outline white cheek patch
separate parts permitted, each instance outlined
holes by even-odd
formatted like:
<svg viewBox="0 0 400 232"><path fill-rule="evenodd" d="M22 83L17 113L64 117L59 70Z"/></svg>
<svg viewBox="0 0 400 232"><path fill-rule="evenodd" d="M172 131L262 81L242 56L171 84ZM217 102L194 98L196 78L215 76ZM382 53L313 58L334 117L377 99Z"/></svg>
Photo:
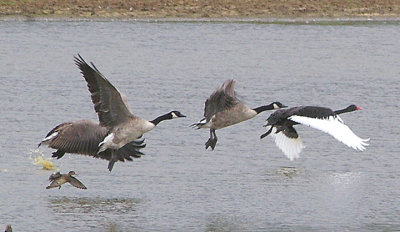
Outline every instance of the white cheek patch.
<svg viewBox="0 0 400 232"><path fill-rule="evenodd" d="M279 107L275 102L273 105L274 109L279 109Z"/></svg>
<svg viewBox="0 0 400 232"><path fill-rule="evenodd" d="M172 114L172 118L178 118L178 117L174 112L170 113Z"/></svg>
<svg viewBox="0 0 400 232"><path fill-rule="evenodd" d="M58 131L57 131L53 133L42 140L42 143L44 143L54 138L58 135Z"/></svg>
<svg viewBox="0 0 400 232"><path fill-rule="evenodd" d="M339 141L352 148L356 150L362 151L366 149L365 146L370 145L366 142L370 139L363 139L354 134L349 127L344 124L342 119L338 116L331 116L327 118L323 119L313 118L302 116L294 115L288 118L296 122L322 131L329 134Z"/></svg>

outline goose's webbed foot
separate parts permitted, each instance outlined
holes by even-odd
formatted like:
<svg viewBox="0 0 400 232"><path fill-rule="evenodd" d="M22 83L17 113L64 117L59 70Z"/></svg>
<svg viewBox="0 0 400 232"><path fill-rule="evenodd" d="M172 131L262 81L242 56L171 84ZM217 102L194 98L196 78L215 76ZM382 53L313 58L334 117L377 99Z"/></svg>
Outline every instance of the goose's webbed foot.
<svg viewBox="0 0 400 232"><path fill-rule="evenodd" d="M214 150L215 147L217 142L217 138L209 138L209 140L205 143L206 147L207 150L209 146L210 147L212 148L210 149Z"/></svg>

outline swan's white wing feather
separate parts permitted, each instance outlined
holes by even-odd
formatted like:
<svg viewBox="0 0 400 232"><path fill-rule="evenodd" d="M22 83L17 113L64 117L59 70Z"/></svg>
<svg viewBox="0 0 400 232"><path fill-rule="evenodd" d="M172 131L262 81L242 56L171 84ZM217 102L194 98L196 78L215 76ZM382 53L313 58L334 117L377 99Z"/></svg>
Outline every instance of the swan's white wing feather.
<svg viewBox="0 0 400 232"><path fill-rule="evenodd" d="M275 143L280 150L292 161L295 159L299 158L299 155L303 148L305 148L300 137L296 138L290 138L285 135L281 132L277 133L275 132L277 131L275 127L272 128L271 136L275 139Z"/></svg>
<svg viewBox="0 0 400 232"><path fill-rule="evenodd" d="M363 139L354 134L349 127L344 124L342 119L338 116L331 116L327 118L321 119L307 117L303 116L294 115L288 118L295 122L320 130L329 134L339 141L352 148L356 150L362 151L366 149L365 146L370 145L366 143L370 139Z"/></svg>

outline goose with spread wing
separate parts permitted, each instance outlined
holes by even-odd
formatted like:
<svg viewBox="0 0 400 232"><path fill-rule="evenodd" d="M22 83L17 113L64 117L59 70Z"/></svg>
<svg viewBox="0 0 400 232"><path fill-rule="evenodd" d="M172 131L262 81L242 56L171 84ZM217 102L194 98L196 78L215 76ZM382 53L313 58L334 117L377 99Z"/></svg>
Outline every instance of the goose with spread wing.
<svg viewBox="0 0 400 232"><path fill-rule="evenodd" d="M351 105L343 109L335 111L325 107L313 106L300 106L287 109L282 109L271 114L267 121L266 127L270 126L269 130L260 136L261 139L271 134L274 138L276 144L279 148L291 161L297 158L304 147L304 146L297 132L293 126L298 124L302 124L320 130L329 134L339 141L356 150L363 151L368 144L369 139L363 139L354 134L349 127L345 125L343 120L339 116L339 114L360 110L362 109L355 105Z"/></svg>
<svg viewBox="0 0 400 232"><path fill-rule="evenodd" d="M132 114L127 103L126 97L104 77L92 62L89 66L79 54L75 58L75 62L81 71L86 82L91 95L92 102L99 119L99 124L89 120L85 120L63 123L57 126L49 132L39 145L45 144L58 151L53 153L53 157L61 158L66 153L73 153L87 155L97 158L105 159L109 161L108 169L111 171L115 162L128 160L130 161L134 158L139 158L143 153L139 150L145 147L143 134L151 130L162 121L186 116L175 110L160 116L150 121L141 118Z"/></svg>
<svg viewBox="0 0 400 232"><path fill-rule="evenodd" d="M191 125L193 127L197 129L204 128L210 128L210 137L206 143L206 149L210 146L213 151L217 142L217 138L215 130L230 126L252 118L264 111L269 110L278 109L286 107L281 102L274 102L268 105L264 105L253 109L246 106L236 97L236 93L234 89L236 81L232 79L229 79L224 82L221 87L212 93L205 103L204 114L204 118L198 122Z"/></svg>

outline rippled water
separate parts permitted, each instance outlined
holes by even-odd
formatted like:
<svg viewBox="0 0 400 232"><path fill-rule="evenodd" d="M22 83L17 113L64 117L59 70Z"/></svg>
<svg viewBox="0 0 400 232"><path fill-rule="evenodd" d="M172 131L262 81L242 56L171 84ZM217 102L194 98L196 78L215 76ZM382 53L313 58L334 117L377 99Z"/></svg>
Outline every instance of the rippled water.
<svg viewBox="0 0 400 232"><path fill-rule="evenodd" d="M329 24L315 25L298 24L177 22L52 22L2 21L0 27L0 171L0 227L11 223L15 231L289 231L389 231L400 230L400 169L399 147L400 31L398 22ZM97 119L84 80L72 60L77 53L95 64L110 81L129 97L132 112L148 120L174 109L186 114L187 118L164 122L146 135L145 157L132 162L116 163L112 174L107 169L107 162L83 156L69 155L53 162L63 173L74 169L88 189L82 190L66 185L59 189L45 190L51 172L33 164L29 156L42 154L47 158L51 156L52 149L35 148L49 130L61 122L80 119ZM217 131L219 140L215 151L205 151L204 145L209 135L207 130L192 130L188 126L202 117L205 99L228 77L238 80L237 91L248 106L254 107L278 100L287 105L320 105L338 109L354 103L364 110L342 115L343 119L358 136L372 139L366 152L356 152L322 132L303 126L297 127L306 146L299 160L290 163L270 138L258 139L265 130L262 126L270 112L266 112L249 121Z"/></svg>

